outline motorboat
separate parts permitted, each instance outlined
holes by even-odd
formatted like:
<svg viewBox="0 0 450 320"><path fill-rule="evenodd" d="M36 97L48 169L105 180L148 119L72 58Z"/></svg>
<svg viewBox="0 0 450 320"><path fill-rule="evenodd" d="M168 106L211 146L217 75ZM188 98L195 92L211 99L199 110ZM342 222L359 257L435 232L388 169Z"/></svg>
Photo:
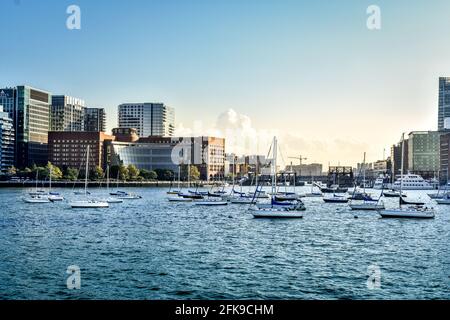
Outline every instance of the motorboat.
<svg viewBox="0 0 450 320"><path fill-rule="evenodd" d="M58 195L50 194L48 197L48 199L52 202L63 201L64 199L64 197L60 195Z"/></svg>
<svg viewBox="0 0 450 320"><path fill-rule="evenodd" d="M116 196L118 199L127 200L135 200L142 199L142 196L132 193L126 193L124 194L123 194Z"/></svg>
<svg viewBox="0 0 450 320"><path fill-rule="evenodd" d="M178 196L171 196L173 197L168 197L168 201L173 202L189 202L193 201L193 198L184 197Z"/></svg>
<svg viewBox="0 0 450 320"><path fill-rule="evenodd" d="M400 192L393 190L389 191L390 190L386 191L382 191L382 195L385 197L400 197ZM403 193L402 194L402 198L407 197L407 195Z"/></svg>
<svg viewBox="0 0 450 320"><path fill-rule="evenodd" d="M416 174L406 174L401 176L398 176L396 181L392 184L392 189L394 190L398 190L400 189L400 185L402 185L402 190L431 190L436 188L431 184L423 179L420 175Z"/></svg>
<svg viewBox="0 0 450 320"><path fill-rule="evenodd" d="M106 202L110 204L113 203L123 203L123 199L122 199L118 197L110 197L106 199Z"/></svg>
<svg viewBox="0 0 450 320"><path fill-rule="evenodd" d="M385 209L384 203L382 202L374 201L374 202L354 203L350 203L349 206L352 210L380 210Z"/></svg>
<svg viewBox="0 0 450 320"><path fill-rule="evenodd" d="M425 205L425 202L421 201L405 200L404 198L400 198L400 203L404 205L408 205L421 206Z"/></svg>

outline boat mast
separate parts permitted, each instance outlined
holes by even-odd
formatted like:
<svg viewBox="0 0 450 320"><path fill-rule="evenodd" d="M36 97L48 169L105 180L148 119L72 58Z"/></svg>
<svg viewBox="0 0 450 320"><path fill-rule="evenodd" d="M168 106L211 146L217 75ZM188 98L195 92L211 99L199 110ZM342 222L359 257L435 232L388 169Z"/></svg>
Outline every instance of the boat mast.
<svg viewBox="0 0 450 320"><path fill-rule="evenodd" d="M399 206L401 209L402 201L402 190L403 180L404 162L404 133L402 133L402 139L401 154L402 152L401 159L401 166L400 185Z"/></svg>
<svg viewBox="0 0 450 320"><path fill-rule="evenodd" d="M51 186L52 182L52 166L50 166L49 171L49 192L51 191L52 185Z"/></svg>
<svg viewBox="0 0 450 320"><path fill-rule="evenodd" d="M181 172L180 169L180 165L178 165L178 191L182 190L180 188L180 176Z"/></svg>
<svg viewBox="0 0 450 320"><path fill-rule="evenodd" d="M277 176L276 178L277 172L276 162L277 152L277 142L276 137L274 137L273 142L273 168L272 187L272 197L275 197L276 190L276 186Z"/></svg>
<svg viewBox="0 0 450 320"><path fill-rule="evenodd" d="M85 174L85 196L87 196L87 189L88 179L87 181L88 175L88 168L89 152L89 145L87 145L86 155L86 159Z"/></svg>
<svg viewBox="0 0 450 320"><path fill-rule="evenodd" d="M365 177L366 169L365 162L366 156L366 152L364 152L363 165L363 192L365 195L365 184L366 182Z"/></svg>
<svg viewBox="0 0 450 320"><path fill-rule="evenodd" d="M109 193L109 163L107 166L107 189Z"/></svg>

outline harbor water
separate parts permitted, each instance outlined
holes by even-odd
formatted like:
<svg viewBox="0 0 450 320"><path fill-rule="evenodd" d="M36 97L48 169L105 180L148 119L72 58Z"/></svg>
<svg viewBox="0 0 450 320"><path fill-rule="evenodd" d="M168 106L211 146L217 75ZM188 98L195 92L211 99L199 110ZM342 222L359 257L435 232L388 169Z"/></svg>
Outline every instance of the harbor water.
<svg viewBox="0 0 450 320"><path fill-rule="evenodd" d="M71 209L66 201L42 204L26 204L21 199L30 189L0 189L0 299L450 299L450 206L438 206L427 195L427 191L408 191L408 198L422 199L437 209L435 219L420 220L410 219L383 219L375 212L351 211L347 204L325 204L321 198L303 198L306 208L303 219L254 219L248 209L248 205L234 205L211 207L196 206L192 203L172 203L167 201L166 188L132 188L124 190L140 194L144 198L111 205L109 209ZM80 268L80 289L68 289L66 282L68 277L67 268L74 265ZM398 198L384 198L386 207L397 207ZM70 189L57 189L68 199L76 197ZM91 188L92 193L106 195L106 190ZM371 270L379 270L376 281L372 282ZM299 192L309 192L309 187L302 187ZM369 190L374 196L381 191Z"/></svg>

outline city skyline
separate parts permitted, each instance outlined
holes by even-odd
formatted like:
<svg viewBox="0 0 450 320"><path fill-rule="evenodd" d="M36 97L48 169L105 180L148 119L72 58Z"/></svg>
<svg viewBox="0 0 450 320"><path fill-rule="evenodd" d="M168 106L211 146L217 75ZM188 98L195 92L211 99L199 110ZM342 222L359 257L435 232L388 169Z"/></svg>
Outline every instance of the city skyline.
<svg viewBox="0 0 450 320"><path fill-rule="evenodd" d="M444 17L450 4L442 0L430 3L400 1L395 4L379 0L382 20L381 30L367 30L366 23L368 2L351 2L344 4L315 4L299 1L259 4L253 0L244 3L233 1L213 5L202 1L192 3L135 1L131 4L77 1L82 13L81 30L68 30L65 26L68 1L35 3L24 0L2 4L8 14L0 25L6 31L4 43L10 43L9 50L3 50L1 87L25 84L55 93L78 97L86 101L86 105L104 107L108 116L107 132L117 125L117 105L131 101L160 101L176 109L176 132L202 134L221 133L228 141L227 128L243 132L249 141L256 138L261 140L256 150L247 153L267 154L269 136L278 135L286 157L302 154L311 162L352 165L362 161L363 152L367 152L367 162L373 162L388 156L390 146L398 141L402 132L437 130L438 100L438 77L450 75L450 46L432 36L434 32L448 29L449 23ZM37 44L39 34L46 34L44 41L49 44L60 43L59 51L31 52L23 48ZM27 42L12 40L27 36ZM126 4L128 14L120 15Z"/></svg>

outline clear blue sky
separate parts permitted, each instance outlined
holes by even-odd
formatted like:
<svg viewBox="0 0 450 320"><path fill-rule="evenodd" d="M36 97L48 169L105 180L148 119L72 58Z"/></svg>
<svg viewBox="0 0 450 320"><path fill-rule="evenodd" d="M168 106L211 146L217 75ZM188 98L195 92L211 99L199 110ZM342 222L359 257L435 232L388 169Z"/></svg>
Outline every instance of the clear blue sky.
<svg viewBox="0 0 450 320"><path fill-rule="evenodd" d="M331 1L208 0L202 1L94 0L1 0L1 14L0 86L27 84L59 94L66 94L82 98L91 106L102 106L107 108L109 129L116 124L116 105L129 101L161 101L176 108L176 121L190 128L197 119L212 125L219 115L230 108L249 117L255 130L272 129L285 138L287 153L306 153L311 161L353 163L361 159L366 150L370 161L381 158L383 149L399 139L401 132L436 128L437 104L437 77L450 74L450 0L418 1L377 1L353 0ZM366 27L366 9L371 3L381 7L382 30L370 32ZM72 3L81 7L81 30L66 30L66 7Z"/></svg>

